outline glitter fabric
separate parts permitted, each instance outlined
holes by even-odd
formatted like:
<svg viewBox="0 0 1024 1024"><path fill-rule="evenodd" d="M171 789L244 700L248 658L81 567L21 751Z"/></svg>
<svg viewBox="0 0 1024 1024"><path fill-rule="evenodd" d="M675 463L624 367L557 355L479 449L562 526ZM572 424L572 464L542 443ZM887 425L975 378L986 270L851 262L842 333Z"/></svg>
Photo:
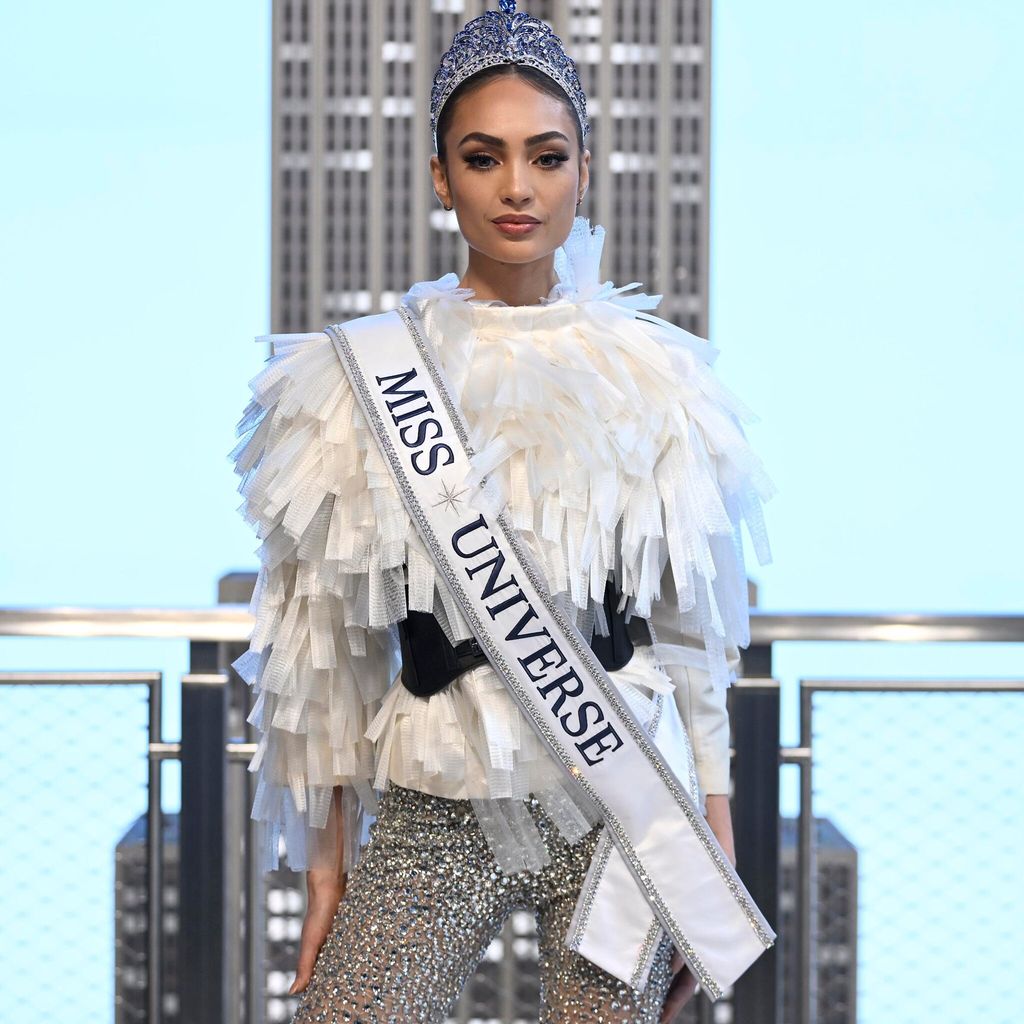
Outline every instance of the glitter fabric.
<svg viewBox="0 0 1024 1024"><path fill-rule="evenodd" d="M293 1024L377 1024L403 1022L426 1024L443 1021L508 915L518 908L537 913L541 1022L656 1024L670 980L671 941L661 939L644 993L639 993L566 947L564 940L572 913L600 832L596 827L575 844L568 844L534 796L524 801L550 854L550 862L538 872L501 873L468 800L444 798L391 784L384 794L361 860L349 874L348 886L293 1019Z"/></svg>

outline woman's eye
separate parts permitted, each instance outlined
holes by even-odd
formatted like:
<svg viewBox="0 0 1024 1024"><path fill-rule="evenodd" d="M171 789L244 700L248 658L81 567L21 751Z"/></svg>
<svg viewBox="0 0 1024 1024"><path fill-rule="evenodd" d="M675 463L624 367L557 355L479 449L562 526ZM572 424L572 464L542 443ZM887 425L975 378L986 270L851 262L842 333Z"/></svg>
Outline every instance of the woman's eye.
<svg viewBox="0 0 1024 1024"><path fill-rule="evenodd" d="M555 167L569 159L567 154L552 152L543 154L537 158L541 165L546 168ZM471 166L478 169L488 169L492 164L486 161L493 161L493 157L484 153L466 155L466 162Z"/></svg>
<svg viewBox="0 0 1024 1024"><path fill-rule="evenodd" d="M542 165L548 167L553 167L568 160L568 156L566 154L558 153L547 153L542 155L539 159L543 161L546 160L550 160L551 162Z"/></svg>

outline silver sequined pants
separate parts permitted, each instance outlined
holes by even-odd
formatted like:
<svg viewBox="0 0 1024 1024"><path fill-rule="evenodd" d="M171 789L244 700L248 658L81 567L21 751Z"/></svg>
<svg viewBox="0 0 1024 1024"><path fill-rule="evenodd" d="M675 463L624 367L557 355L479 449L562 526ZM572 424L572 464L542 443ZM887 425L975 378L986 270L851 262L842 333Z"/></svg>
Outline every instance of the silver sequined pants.
<svg viewBox="0 0 1024 1024"><path fill-rule="evenodd" d="M656 1024L670 979L671 943L666 936L659 947L642 995L564 945L564 938L600 829L569 845L534 797L526 802L552 859L541 871L504 875L497 867L469 800L444 798L390 784L385 792L360 860L349 874L348 885L292 1023L430 1024L443 1021L511 910L528 908L537 914L540 987L540 1022Z"/></svg>

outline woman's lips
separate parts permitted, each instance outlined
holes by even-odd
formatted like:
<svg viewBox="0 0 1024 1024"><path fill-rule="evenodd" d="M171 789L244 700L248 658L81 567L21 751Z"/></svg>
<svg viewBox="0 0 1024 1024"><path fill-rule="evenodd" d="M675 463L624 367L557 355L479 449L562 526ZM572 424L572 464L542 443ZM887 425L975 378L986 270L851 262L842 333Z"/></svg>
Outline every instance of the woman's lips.
<svg viewBox="0 0 1024 1024"><path fill-rule="evenodd" d="M524 222L494 221L495 226L505 234L513 237L517 237L527 235L541 225L539 221Z"/></svg>

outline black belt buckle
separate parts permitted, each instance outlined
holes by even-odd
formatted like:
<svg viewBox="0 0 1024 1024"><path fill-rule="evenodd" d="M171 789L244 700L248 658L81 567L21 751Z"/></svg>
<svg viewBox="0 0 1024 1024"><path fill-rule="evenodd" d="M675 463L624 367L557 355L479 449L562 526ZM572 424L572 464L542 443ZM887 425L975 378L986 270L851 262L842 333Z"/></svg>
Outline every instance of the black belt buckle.
<svg viewBox="0 0 1024 1024"><path fill-rule="evenodd" d="M456 649L459 656L482 657L484 653L475 636L459 643Z"/></svg>

